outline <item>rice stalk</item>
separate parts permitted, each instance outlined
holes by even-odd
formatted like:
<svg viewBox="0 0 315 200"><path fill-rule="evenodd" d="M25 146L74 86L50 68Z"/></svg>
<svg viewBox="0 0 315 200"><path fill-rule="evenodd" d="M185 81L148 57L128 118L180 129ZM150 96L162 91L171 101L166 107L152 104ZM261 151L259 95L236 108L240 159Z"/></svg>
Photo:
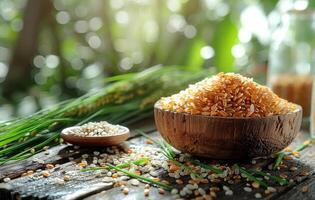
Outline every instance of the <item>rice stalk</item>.
<svg viewBox="0 0 315 200"><path fill-rule="evenodd" d="M27 117L14 119L6 122L0 123L0 161L9 161L18 158L24 159L30 156L29 152L24 151L24 149L31 149L38 144L42 144L41 136L45 135L52 137L51 132L59 134L63 128L75 125L80 125L90 121L102 120L106 120L113 123L131 124L153 115L152 109L155 102L162 96L167 96L176 92L188 86L188 84L201 80L209 74L208 70L192 74L191 71L184 70L180 67L174 66L164 67L160 66L156 66L139 73L134 73L110 77L104 81L107 85L97 92L89 93L76 99L64 101L50 108L44 109ZM52 142L51 146L59 143L57 142ZM36 135L40 136L35 140Z"/></svg>

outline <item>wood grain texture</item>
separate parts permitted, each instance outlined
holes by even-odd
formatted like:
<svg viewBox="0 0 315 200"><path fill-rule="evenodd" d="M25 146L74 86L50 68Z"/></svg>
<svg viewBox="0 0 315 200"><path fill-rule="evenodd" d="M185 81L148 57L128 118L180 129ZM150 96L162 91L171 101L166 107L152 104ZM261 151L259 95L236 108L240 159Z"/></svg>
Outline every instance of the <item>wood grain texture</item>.
<svg viewBox="0 0 315 200"><path fill-rule="evenodd" d="M0 185L0 199L15 199L19 198L24 200L33 199L53 199L62 194L64 199L82 199L95 200L104 199L119 200L124 199L128 200L135 199L173 199L171 194L167 191L163 196L157 193L156 188L152 187L149 197L144 197L143 192L144 184L141 183L139 187L128 186L130 190L130 195L123 195L119 188L113 188L112 186L100 185L102 177L96 177L92 174L87 174L84 176L80 173L73 177L70 182L63 186L57 187L53 181L54 177L60 177L61 171L69 171L73 163L64 159L60 160L61 157L71 155L70 150L74 150L73 153L77 163L80 159L82 154L88 153L92 158L94 150L100 151L104 148L82 148L75 150L69 146L63 145L63 148L59 148L51 149L51 151L56 151L56 153L51 152L51 155L60 155L51 157L46 163L61 163L60 167L52 172L50 178L46 179L39 179L23 177L13 179L10 183L11 189ZM234 192L234 196L225 196L222 190L217 194L218 198L223 200L236 199L253 199L256 192L263 194L263 200L287 199L295 199L293 198L287 198L294 193L296 196L303 195L307 199L306 197L312 197L315 191L313 185L315 181L311 177L315 167L313 160L315 151L315 145L302 150L300 160L296 159L289 161L285 161L285 165L289 166L278 171L268 171L267 165L273 162L273 159L258 159L256 164L253 164L249 161L244 161L245 166L249 168L255 168L259 166L266 172L277 175L283 174L288 176L288 179L296 179L301 172L309 172L310 176L301 177L299 182L295 181L293 185L288 186L270 185L277 189L278 192L265 195L262 188L249 192L244 191L245 182L231 185L225 182L217 184L220 188L224 185L228 185ZM147 145L147 139L143 137L131 137L126 143L143 146ZM291 145L292 150L301 144L310 134L302 133L298 135ZM176 184L174 178L169 178L164 174L160 174L159 178L170 181L171 185L177 188L182 186ZM310 185L308 193L298 194L302 185ZM11 167L20 165L23 170L23 162L20 161L10 164ZM207 190L213 183L199 185ZM155 132L150 135L156 139L159 139L159 133ZM288 169L292 166L297 166L298 170L293 172ZM35 156L43 159L48 155L43 154ZM9 166L3 166L0 171L5 170L9 170ZM204 161L211 162L210 159L204 158ZM51 160L55 157L55 161Z"/></svg>
<svg viewBox="0 0 315 200"><path fill-rule="evenodd" d="M290 144L296 136L300 128L302 119L302 109L295 112L283 115L278 115L261 118L227 118L198 115L194 115L183 113L177 113L160 109L157 102L154 112L156 126L163 138L169 143L179 150L198 156L207 157L218 159L243 159L249 157L266 156L278 152Z"/></svg>
<svg viewBox="0 0 315 200"><path fill-rule="evenodd" d="M282 200L314 200L315 198L315 177L313 176L312 176L305 181L299 185L295 187L278 197L273 199ZM304 188L307 188L307 191L304 191Z"/></svg>
<svg viewBox="0 0 315 200"><path fill-rule="evenodd" d="M122 126L118 126L122 132L116 135L104 136L85 136L85 137L72 134L71 135L71 131L79 131L80 127L78 126L74 126L65 129L61 132L61 136L64 140L65 141L72 144L83 146L108 146L117 145L124 141L128 139L130 132L128 128Z"/></svg>
<svg viewBox="0 0 315 200"><path fill-rule="evenodd" d="M47 151L41 152L25 160L15 161L9 162L4 165L0 166L0 180L6 177L13 179L19 176L23 173L29 170L34 170L44 168L45 164L52 163L56 164L65 163L69 161L69 157L78 158L83 154L88 153L93 153L94 150L98 150L100 147L88 147L77 149L73 149L73 146L69 144L63 144L51 148ZM145 120L141 123L135 124L129 128L136 130L140 128L146 132L151 132L157 129L155 127L152 119L148 119L150 120ZM131 131L129 139L135 138L136 134ZM38 162L35 160L43 160L43 164Z"/></svg>
<svg viewBox="0 0 315 200"><path fill-rule="evenodd" d="M57 164L64 163L69 161L69 157L78 158L80 158L82 154L89 153L90 153L97 149L98 148L81 148L77 150L73 149L73 146L71 145L62 144L55 147L50 148L48 151L41 152L25 160L24 160L9 162L4 165L0 166L0 179L2 179L6 177L8 177L12 179L18 177L25 172L31 170L35 170L39 169L44 168L46 164L51 163Z"/></svg>

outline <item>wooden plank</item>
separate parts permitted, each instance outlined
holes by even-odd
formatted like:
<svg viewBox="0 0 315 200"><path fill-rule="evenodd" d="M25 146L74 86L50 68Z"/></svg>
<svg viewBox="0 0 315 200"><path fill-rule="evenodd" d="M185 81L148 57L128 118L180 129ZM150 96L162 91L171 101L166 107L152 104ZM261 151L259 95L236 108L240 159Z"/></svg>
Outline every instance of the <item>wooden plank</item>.
<svg viewBox="0 0 315 200"><path fill-rule="evenodd" d="M82 148L78 149L74 149L72 145L68 145L64 144L63 145L59 145L55 147L53 147L46 151L42 152L39 153L25 160L21 161L7 163L7 164L0 166L0 179L2 179L6 177L13 178L19 177L21 174L27 171L32 170L34 171L38 169L44 168L46 164L51 163L64 163L69 161L69 157L75 158L80 157L83 153L93 152L94 149Z"/></svg>
<svg viewBox="0 0 315 200"><path fill-rule="evenodd" d="M76 158L75 161L79 161L82 154L88 154L92 156L94 149L104 153L105 149L98 148L88 149L81 148L79 149L73 149L73 147L68 145L64 145L53 148L49 156L44 153L37 156L43 158L47 157L47 161L55 163L59 162L60 166L51 172L51 176L46 179L42 179L40 170L36 172L32 177L22 177L14 179L8 184L0 186L0 188L8 187L12 188L13 194L20 193L22 198L48 198L52 199L59 198L66 199L87 198L88 200L105 199L145 199L143 194L144 184L140 184L139 188L130 186L130 194L126 196L120 190L120 188L113 188L112 185L103 181L105 175L93 172L89 173L80 173L74 168L78 165L68 161L67 157L69 153ZM275 173L287 175L289 179L298 179L299 181L289 186L278 186L271 184L277 188L278 192L267 195L263 195L263 199L273 199L284 198L288 192L298 191L302 184L310 184L310 193L314 193L313 183L308 181L312 180L311 175L314 171L315 167L313 154L315 146L311 146L303 151L300 160L285 161L285 163L289 167ZM264 189L259 189L252 192L245 192L243 188L247 184L244 182L237 184L218 183L202 184L200 186L208 191L210 186L216 185L222 188L223 184L228 185L234 192L233 199L253 199L256 192L264 194ZM13 174L15 169L20 172L14 175L15 176L23 171L23 167L28 166L37 167L41 168L43 165L26 164L22 162L17 162L23 166L19 167L13 163L4 166L0 169L6 169L5 174L9 176ZM267 166L274 160L270 159L259 159L256 164L249 164L249 161L245 161L248 167L255 167L260 166L267 172ZM152 187L149 198L154 199L171 199L172 195L168 192L163 195L159 194L156 188ZM128 145L148 146L144 137L134 137L124 144ZM64 172L77 173L72 175L72 179L64 185L58 185L56 181L62 177ZM164 180L168 180L174 188L180 188L181 186L175 183L174 179L167 176L165 171L161 171L159 177ZM292 145L293 147L301 143L306 138L307 134L300 134ZM232 197L226 196L222 191L218 193L218 199L229 199ZM288 170L292 166L297 166L299 170L293 171ZM300 176L301 172L309 172L310 176ZM3 193L3 197L10 198L11 196ZM153 133L151 136L158 137L158 133ZM11 171L8 166L17 167Z"/></svg>
<svg viewBox="0 0 315 200"><path fill-rule="evenodd" d="M297 181L293 184L289 186L282 186L270 185L277 188L277 193L273 193L269 195L264 195L264 189L259 189L249 193L244 191L243 187L247 184L243 182L239 184L229 186L234 192L233 199L254 199L257 192L263 194L263 199L278 199L281 195L286 194L286 192L296 188L295 186L308 181L308 176L299 176L302 171L303 172L308 172L312 174L314 170L314 166L312 161L306 161L308 153L308 151L312 152L314 147L310 147L312 148L304 150L301 157L301 161L297 160L287 161L284 162L288 165L287 169L276 172L277 175L283 174L288 176L289 179L295 179L299 177ZM134 199L135 196L138 199L146 199L143 195L143 186L137 189L136 194L132 193L131 195L126 196L121 193L117 193L117 189L115 190L110 190L106 192L93 195L93 196L86 198L88 200L93 200L105 198L116 200L123 198L124 199ZM273 160L260 159L255 166L259 166L264 168L264 171L268 171L265 167L273 161ZM302 143L306 139L308 135L304 134L300 134L296 141L292 144L292 148ZM164 195L155 194L155 190L154 188L153 193L150 197L154 199L169 199L172 197L168 194ZM222 191L218 195L218 199L231 199L231 196L225 196ZM299 170L293 171L287 170L292 166L297 166ZM210 185L207 185L203 188L208 189ZM311 187L309 192L315 192ZM218 186L222 187L222 183ZM269 171L273 174L275 172ZM177 186L173 183L172 185ZM309 164L302 163L304 162Z"/></svg>
<svg viewBox="0 0 315 200"><path fill-rule="evenodd" d="M294 200L299 199L303 200L310 199L315 199L315 159L314 160L315 154L315 145L311 145L311 146L305 149L301 152L301 156L299 160L288 161L284 162L292 166L293 165L298 167L298 170L295 172L299 174L297 176L299 181L298 184L292 187L287 188L282 192L278 193L273 199L286 200ZM293 148L298 146L308 139L309 139L309 134L305 132L303 134L299 134L298 136L291 145ZM300 176L303 172L308 172L311 174L310 175L306 177ZM304 187L305 186L309 187L307 192L302 192L302 187ZM290 172L289 175L291 175Z"/></svg>
<svg viewBox="0 0 315 200"><path fill-rule="evenodd" d="M89 197L85 198L86 200L105 199L109 199L114 200L118 199L123 200L121 199L128 200L137 200L152 199L167 200L172 199L172 196L167 193L163 195L158 192L157 188L151 187L150 190L148 197L144 195L144 184L140 184L138 187L134 186L131 186L130 184L126 186L130 189L130 192L126 195L122 193L120 188L118 187L112 189L107 191L102 192L98 194L93 195Z"/></svg>
<svg viewBox="0 0 315 200"><path fill-rule="evenodd" d="M112 188L113 183L103 182L104 174L97 172L81 172L77 167L77 163L80 162L82 154L88 154L91 159L94 151L98 151L101 153L106 153L107 148L84 148L74 149L74 146L70 145L63 145L51 149L52 152L47 156L44 152L40 154L36 155L36 159L42 159L46 163L54 163L62 161L65 161L64 164L60 164L56 169L50 171L50 176L47 178L43 178L41 174L44 164L33 163L34 156L26 161L18 161L19 164L13 163L3 166L3 171L2 176L6 175L14 177L24 172L23 167L31 166L31 169L38 167L32 176L25 176L14 179L7 184L2 184L0 188L12 191L12 196L18 193L21 199L26 199L31 198L68 199L70 200L84 197L101 191L107 189ZM145 144L145 139L136 137L133 132L131 140L120 145L122 150L130 145L140 143ZM59 184L65 173L71 173L71 180L65 184ZM0 199L8 197L8 192L4 193L0 193ZM73 162L69 162L67 155L74 158ZM121 180L130 178L122 175ZM55 161L51 159L55 157ZM63 158L66 158L66 162ZM10 169L12 166L14 169Z"/></svg>
<svg viewBox="0 0 315 200"><path fill-rule="evenodd" d="M98 148L87 148L73 149L72 145L63 144L51 148L45 152L41 152L25 160L21 161L8 162L7 164L0 166L0 180L6 177L13 178L19 177L22 174L27 171L40 169L45 167L46 164L51 163L64 163L69 161L69 157L76 158L80 157L81 155L87 153L91 153ZM141 128L142 131L151 132L155 130L155 127L152 119L146 119L141 123L133 124L129 129L134 130ZM131 131L130 139L136 137L135 132Z"/></svg>
<svg viewBox="0 0 315 200"><path fill-rule="evenodd" d="M315 176L311 176L307 181L305 181L284 194L277 198L279 200L308 200L315 199ZM305 190L306 187L307 189L307 191L303 191Z"/></svg>
<svg viewBox="0 0 315 200"><path fill-rule="evenodd" d="M93 194L112 187L112 183L103 182L102 180L103 176L97 173L92 172L90 173L81 173L77 167L76 163L79 162L80 158L74 160L76 162L67 162L50 171L50 176L47 178L43 178L41 175L42 170L40 169L35 172L32 176L26 176L14 179L9 183L4 186L6 187L10 186L15 193L19 193L22 198L28 198L30 197L41 198L39 199L48 197L52 199L56 199L60 198L65 199L75 199L84 197L88 195ZM62 181L65 174L69 174L71 177L71 181L64 183Z"/></svg>

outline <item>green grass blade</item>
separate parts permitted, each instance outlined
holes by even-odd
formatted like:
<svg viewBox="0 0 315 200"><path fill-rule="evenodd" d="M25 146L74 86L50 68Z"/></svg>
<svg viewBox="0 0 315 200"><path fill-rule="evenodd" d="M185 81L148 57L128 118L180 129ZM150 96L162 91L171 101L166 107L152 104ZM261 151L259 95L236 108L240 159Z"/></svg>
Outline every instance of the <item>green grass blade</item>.
<svg viewBox="0 0 315 200"><path fill-rule="evenodd" d="M264 172L255 170L256 171L251 170L247 170L253 174L257 174L264 177L268 177L269 179L274 181L280 184L281 185L287 185L289 183L287 179L280 177L271 175Z"/></svg>
<svg viewBox="0 0 315 200"><path fill-rule="evenodd" d="M282 161L285 155L285 153L283 152L279 152L277 155L277 157L274 164L273 169L274 170L276 170L278 168Z"/></svg>
<svg viewBox="0 0 315 200"><path fill-rule="evenodd" d="M156 185L162 187L163 189L170 190L173 188L171 187L170 186L158 181L156 181L150 178L145 178L147 177L141 176L139 175L128 171L112 165L111 164L107 164L109 168L113 169L117 171L119 171L125 174L130 177L135 178L142 181Z"/></svg>
<svg viewBox="0 0 315 200"><path fill-rule="evenodd" d="M144 165L151 159L147 157L145 157L140 159L139 159L135 161L124 163L118 165L115 167L121 168L125 168L130 167L131 163L132 164L140 166ZM87 168L80 170L81 172L92 171L99 170L108 169L108 167L104 166L106 167L97 167Z"/></svg>
<svg viewBox="0 0 315 200"><path fill-rule="evenodd" d="M224 171L216 167L209 165L206 164L199 161L195 159L189 159L189 161L193 164L197 165L205 169L207 169L217 174L222 174L223 172Z"/></svg>
<svg viewBox="0 0 315 200"><path fill-rule="evenodd" d="M266 183L263 181L258 179L245 169L245 168L238 166L238 164L235 164L235 166L239 169L242 174L243 174L251 181L259 183L259 185L260 185L265 188L269 187L268 186L267 183Z"/></svg>

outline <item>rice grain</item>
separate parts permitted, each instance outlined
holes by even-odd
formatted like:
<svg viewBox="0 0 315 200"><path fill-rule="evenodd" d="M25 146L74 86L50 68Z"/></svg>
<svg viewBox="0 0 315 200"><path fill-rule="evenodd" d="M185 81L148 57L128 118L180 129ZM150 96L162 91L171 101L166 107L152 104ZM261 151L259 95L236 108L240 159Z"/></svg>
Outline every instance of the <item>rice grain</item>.
<svg viewBox="0 0 315 200"><path fill-rule="evenodd" d="M168 97L161 98L160 105L162 109L182 113L196 114L212 116L227 117L264 117L292 112L297 109L296 105L280 98L267 87L255 83L252 79L233 73L219 73L218 75L208 78L189 86L187 89L183 90L178 93Z"/></svg>

